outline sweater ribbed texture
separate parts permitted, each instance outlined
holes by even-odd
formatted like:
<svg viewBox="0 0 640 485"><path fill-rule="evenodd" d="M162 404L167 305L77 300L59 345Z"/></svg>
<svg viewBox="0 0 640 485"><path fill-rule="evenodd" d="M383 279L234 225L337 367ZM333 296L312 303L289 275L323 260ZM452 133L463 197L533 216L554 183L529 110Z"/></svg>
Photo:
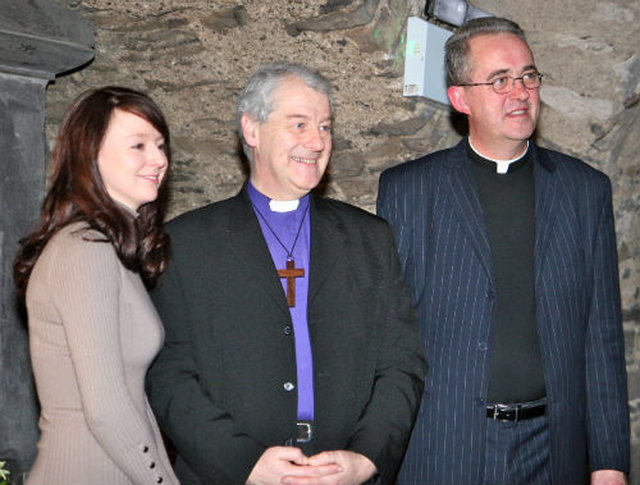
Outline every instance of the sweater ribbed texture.
<svg viewBox="0 0 640 485"><path fill-rule="evenodd" d="M28 485L44 484L113 485L158 483L160 477L163 485L177 483L162 443L161 436L145 396L144 381L147 368L161 347L164 337L162 325L138 274L124 268L110 243L96 241L104 238L96 231L77 232L84 227L78 223L64 228L48 243L35 266L28 285L26 302L28 311L31 360L41 407L39 425L41 432L36 460L27 480Z"/></svg>

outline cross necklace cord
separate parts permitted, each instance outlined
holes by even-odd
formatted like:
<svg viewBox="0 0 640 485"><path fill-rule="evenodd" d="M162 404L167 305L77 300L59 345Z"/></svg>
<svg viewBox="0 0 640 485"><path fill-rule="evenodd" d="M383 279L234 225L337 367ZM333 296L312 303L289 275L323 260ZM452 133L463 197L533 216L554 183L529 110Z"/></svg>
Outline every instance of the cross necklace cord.
<svg viewBox="0 0 640 485"><path fill-rule="evenodd" d="M258 209L255 204L252 203L255 211L258 214L275 238L285 251L287 256L286 268L277 270L278 275L281 279L286 277L287 283L287 301L289 307L295 307L295 278L304 277L304 269L299 268L295 268L293 253L303 226L309 207L308 202L291 248L289 251L287 248L278 236L265 217Z"/></svg>

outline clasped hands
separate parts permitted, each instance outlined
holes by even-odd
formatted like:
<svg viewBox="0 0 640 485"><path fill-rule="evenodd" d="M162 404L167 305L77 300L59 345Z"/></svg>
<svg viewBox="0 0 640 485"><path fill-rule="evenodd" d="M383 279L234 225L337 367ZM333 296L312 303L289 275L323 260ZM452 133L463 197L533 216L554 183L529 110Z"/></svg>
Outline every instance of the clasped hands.
<svg viewBox="0 0 640 485"><path fill-rule="evenodd" d="M277 446L269 448L264 452L256 463L247 480L247 485L355 485L365 482L375 474L377 470L373 462L361 454L345 450L327 451L308 457L298 448Z"/></svg>

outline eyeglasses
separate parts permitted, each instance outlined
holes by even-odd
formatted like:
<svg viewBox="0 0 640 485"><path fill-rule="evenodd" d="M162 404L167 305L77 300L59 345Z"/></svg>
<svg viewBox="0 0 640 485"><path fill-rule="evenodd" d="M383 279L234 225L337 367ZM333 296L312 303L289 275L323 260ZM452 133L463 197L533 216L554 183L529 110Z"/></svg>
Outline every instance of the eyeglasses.
<svg viewBox="0 0 640 485"><path fill-rule="evenodd" d="M516 81L521 81L525 89L538 89L541 85L543 76L544 75L536 71L532 71L523 74L521 77L505 76L501 76L489 82L475 83L462 83L457 86L467 86L471 87L478 86L490 85L495 93L500 94L505 94L511 92L514 88Z"/></svg>

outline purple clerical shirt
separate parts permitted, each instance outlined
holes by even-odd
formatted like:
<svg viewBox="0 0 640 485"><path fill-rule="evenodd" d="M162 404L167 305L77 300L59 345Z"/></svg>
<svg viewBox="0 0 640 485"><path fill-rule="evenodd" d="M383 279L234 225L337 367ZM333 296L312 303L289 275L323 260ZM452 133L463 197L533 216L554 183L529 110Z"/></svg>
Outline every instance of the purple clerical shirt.
<svg viewBox="0 0 640 485"><path fill-rule="evenodd" d="M300 199L297 208L284 212L272 211L270 204L271 200L256 189L252 184L248 182L248 194L261 227L264 238L268 246L274 264L277 269L286 269L287 250L292 252L296 268L304 269L304 277L295 277L295 307L289 307L294 331L297 372L298 420L314 420L313 362L307 317L310 247L310 214L308 213L309 195ZM286 278L281 279L283 290L286 295L287 287ZM302 228L294 247L294 242L301 224ZM276 238L272 231L278 234Z"/></svg>

